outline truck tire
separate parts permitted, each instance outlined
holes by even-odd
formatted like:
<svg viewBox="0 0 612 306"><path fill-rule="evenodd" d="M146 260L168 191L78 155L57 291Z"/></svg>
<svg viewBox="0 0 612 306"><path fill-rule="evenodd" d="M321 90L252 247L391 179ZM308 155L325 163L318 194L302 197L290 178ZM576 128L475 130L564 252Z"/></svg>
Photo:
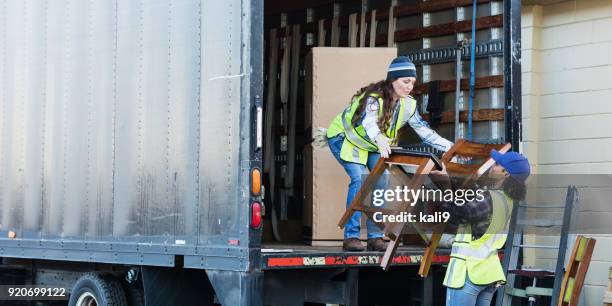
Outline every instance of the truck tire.
<svg viewBox="0 0 612 306"><path fill-rule="evenodd" d="M119 281L115 278L109 275L103 275L95 273L88 273L81 276L72 289L69 301L69 306L128 306L125 293Z"/></svg>

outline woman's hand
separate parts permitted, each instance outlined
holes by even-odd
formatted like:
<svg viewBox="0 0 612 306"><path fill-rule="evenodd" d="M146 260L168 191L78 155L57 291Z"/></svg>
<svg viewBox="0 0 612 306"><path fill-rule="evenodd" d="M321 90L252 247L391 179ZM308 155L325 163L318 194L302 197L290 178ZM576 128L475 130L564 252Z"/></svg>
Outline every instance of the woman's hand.
<svg viewBox="0 0 612 306"><path fill-rule="evenodd" d="M388 158L391 153L390 142L389 138L388 138L382 133L380 133L376 138L375 140L382 158Z"/></svg>

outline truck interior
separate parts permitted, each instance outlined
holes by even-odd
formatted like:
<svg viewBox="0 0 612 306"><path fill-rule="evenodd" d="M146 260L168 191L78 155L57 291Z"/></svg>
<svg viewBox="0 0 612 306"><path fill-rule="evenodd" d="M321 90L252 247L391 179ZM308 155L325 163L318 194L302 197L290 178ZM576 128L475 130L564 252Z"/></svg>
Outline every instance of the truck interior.
<svg viewBox="0 0 612 306"><path fill-rule="evenodd" d="M360 0L334 1L330 0L298 1L266 0L264 4L264 49L263 56L264 78L264 138L269 137L263 151L265 198L265 214L263 226L262 252L309 252L320 253L341 252L341 240L326 244L317 243L310 227L304 221L309 210L305 209L308 183L304 150L311 144L313 127L307 125L304 114L307 114L305 82L308 77L305 67L307 56L313 47L367 48L380 47L397 47L397 55L407 55L416 63L418 77L412 94L418 103L417 109L424 119L442 136L452 141L466 136L468 125L474 141L490 143L505 142L504 108L503 1L477 0L476 22L472 24L473 5L475 1L468 0L438 1L408 0ZM400 135L399 146L428 149L410 127L404 127ZM474 98L469 100L470 56L469 44L473 29L476 35ZM345 101L338 101L337 108L338 113L348 104L351 97L347 96ZM455 107L460 107L460 123L455 123ZM324 216L336 224L342 215ZM292 41L296 36L294 25L299 25L299 42ZM344 206L344 197L328 205ZM468 103L473 104L472 117L467 117ZM462 55L459 64L455 55L458 49ZM276 35L276 42L271 45L271 35ZM336 187L345 191L348 187L343 184ZM339 238L343 231L338 228Z"/></svg>

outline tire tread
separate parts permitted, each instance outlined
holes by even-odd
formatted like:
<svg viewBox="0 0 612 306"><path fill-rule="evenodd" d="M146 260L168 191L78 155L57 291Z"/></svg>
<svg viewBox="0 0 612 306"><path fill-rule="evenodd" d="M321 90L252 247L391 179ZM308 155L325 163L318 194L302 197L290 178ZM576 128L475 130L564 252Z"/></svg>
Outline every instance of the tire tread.
<svg viewBox="0 0 612 306"><path fill-rule="evenodd" d="M128 306L126 296L121 284L114 276L91 272L83 274L75 284L74 284L72 292L76 292L85 286L90 287L95 287L101 296L96 296L98 299L99 306ZM69 306L75 305L78 297L71 294ZM96 292L90 291L92 294L96 295ZM106 304L102 304L105 302L106 300Z"/></svg>

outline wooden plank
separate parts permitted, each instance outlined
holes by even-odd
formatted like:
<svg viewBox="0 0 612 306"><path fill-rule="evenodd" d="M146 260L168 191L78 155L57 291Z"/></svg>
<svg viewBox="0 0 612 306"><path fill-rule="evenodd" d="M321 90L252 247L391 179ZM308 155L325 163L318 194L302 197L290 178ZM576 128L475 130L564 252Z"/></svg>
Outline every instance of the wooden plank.
<svg viewBox="0 0 612 306"><path fill-rule="evenodd" d="M395 32L396 20L393 16L393 14L394 6L390 6L388 11L389 17L388 27L387 34L387 46L389 47L393 47L395 42Z"/></svg>
<svg viewBox="0 0 612 306"><path fill-rule="evenodd" d="M376 37L377 23L378 23L375 17L376 15L376 10L373 10L372 13L374 15L370 16L370 23L369 42L369 47L375 47L376 45L376 40L375 42ZM366 18L368 18L367 15Z"/></svg>
<svg viewBox="0 0 612 306"><path fill-rule="evenodd" d="M435 12L458 7L469 6L473 4L473 0L440 0L436 1L430 1L418 3L418 5L401 5L396 7L394 13L396 17L401 17L421 14L425 12ZM478 0L479 4L491 2L491 0Z"/></svg>
<svg viewBox="0 0 612 306"><path fill-rule="evenodd" d="M366 20L364 12L363 11L360 15L359 30L359 47L365 47L365 43L367 26Z"/></svg>
<svg viewBox="0 0 612 306"><path fill-rule="evenodd" d="M595 245L595 239L589 238L584 238L587 239L586 245L586 249L584 250L584 254L579 264L579 266L575 276L575 280L570 301L568 305L573 306L577 306L579 303L579 297L581 293L588 270L592 255Z"/></svg>
<svg viewBox="0 0 612 306"><path fill-rule="evenodd" d="M418 275L424 278L427 277L431 266L433 257L441 239L442 235L442 230L433 231L429 245L425 249L422 261L419 267Z"/></svg>
<svg viewBox="0 0 612 306"><path fill-rule="evenodd" d="M318 25L318 38L317 43L319 47L324 47L325 45L326 31L324 25L325 21L324 19L320 19Z"/></svg>
<svg viewBox="0 0 612 306"><path fill-rule="evenodd" d="M499 145L484 144L480 144L467 142L455 151L457 155L466 156L481 158L489 158L493 149L500 150L504 147Z"/></svg>
<svg viewBox="0 0 612 306"><path fill-rule="evenodd" d="M333 17L332 21L331 30L331 46L334 47L338 47L340 42L340 28L338 24L339 18L340 17Z"/></svg>
<svg viewBox="0 0 612 306"><path fill-rule="evenodd" d="M294 181L292 177L294 176L296 165L295 155L296 149L296 126L298 102L299 71L300 61L300 52L302 48L300 29L300 25L299 24L292 26L292 33L293 31L290 64L290 71L288 111L289 115L287 118L288 130L286 174L284 182L284 187L291 195L294 187L293 183Z"/></svg>
<svg viewBox="0 0 612 306"><path fill-rule="evenodd" d="M420 39L426 37L433 37L453 34L461 32L466 32L471 30L472 19L444 24L442 24L421 28L414 28L395 31L395 41L398 42ZM476 20L476 26L477 30L503 26L503 15L498 15L481 17ZM376 38L376 45L384 45L386 41L387 35L385 34L379 34Z"/></svg>
<svg viewBox="0 0 612 306"><path fill-rule="evenodd" d="M472 114L473 116L472 121L504 121L504 109L480 109L478 110L474 110ZM454 111L450 111L446 112L443 112L442 115L441 123L454 123L455 120L454 115ZM467 122L468 112L466 111L460 111L460 122ZM421 114L424 120L429 121L429 114Z"/></svg>
<svg viewBox="0 0 612 306"><path fill-rule="evenodd" d="M562 282L558 303L559 306L577 306L579 297L581 292L591 259L592 253L595 246L595 239L585 237L578 235L576 239ZM579 257L579 247L581 241L584 241L586 245L580 260L576 259ZM565 294L568 289L572 289L569 303L564 301ZM574 283L573 288L568 288L570 278L574 278Z"/></svg>
<svg viewBox="0 0 612 306"><path fill-rule="evenodd" d="M348 42L348 46L353 48L357 47L358 43L357 39L358 29L357 17L357 13L356 13L349 15L349 21Z"/></svg>
<svg viewBox="0 0 612 306"><path fill-rule="evenodd" d="M265 104L265 110L264 153L264 171L269 174L271 166L274 160L273 139L273 125L274 111L276 104L276 96L277 80L276 76L278 71L278 51L279 49L277 36L276 35L277 29L271 29L269 36L268 63L268 76L266 97Z"/></svg>
<svg viewBox="0 0 612 306"><path fill-rule="evenodd" d="M480 166L478 165L465 165L454 163L448 163L446 164L445 164L447 172L451 175L456 176L456 175L463 176L468 175L477 171Z"/></svg>
<svg viewBox="0 0 612 306"><path fill-rule="evenodd" d="M455 22L431 26L419 29L408 29L396 31L395 36L396 41L403 41L419 39L426 37L433 37L454 34L460 32L466 32L470 30L472 25L472 20L466 20ZM503 27L503 17L500 13L500 15L481 17L476 20L476 28L477 30L495 27Z"/></svg>
<svg viewBox="0 0 612 306"><path fill-rule="evenodd" d="M472 5L472 0L439 0L435 1L430 1L414 4L406 4L394 6L392 8L393 10L391 14L395 17L393 18L417 15L427 12L433 12L460 7ZM373 14L376 20L388 20L391 7L360 13L357 14L359 19L364 14L366 20L371 20ZM302 24L301 29L301 34L310 33L316 33L318 26L319 20L314 20L311 22ZM348 27L350 23L349 15L342 15L344 16L339 16L338 25L342 27ZM328 20L325 24L326 29L331 29L331 22ZM479 4L491 2L493 0L478 0ZM279 28L279 35L284 36L284 30ZM309 4L304 7L316 7L310 4ZM281 11L285 13L289 11Z"/></svg>
<svg viewBox="0 0 612 306"><path fill-rule="evenodd" d="M503 75L497 75L495 76L477 77L475 81L475 88L478 89L490 88L499 87L504 87L504 80ZM440 82L440 92L454 92L456 88L456 80L445 80ZM412 95L418 95L427 93L429 89L429 83L425 83L416 86L412 91ZM461 85L461 90L469 90L469 77L461 80L460 87Z"/></svg>
<svg viewBox="0 0 612 306"><path fill-rule="evenodd" d="M290 66L290 62L292 42L292 37L287 35L284 47L283 52L281 63L280 80L280 102L285 106L288 101L289 94Z"/></svg>
<svg viewBox="0 0 612 306"><path fill-rule="evenodd" d="M570 277L574 276L577 270L577 265L575 260L577 253L578 247L580 240L584 238L581 236L577 236L574 245L573 249L567 264L562 283L558 301L558 305L568 304L563 302L564 298L567 287Z"/></svg>

